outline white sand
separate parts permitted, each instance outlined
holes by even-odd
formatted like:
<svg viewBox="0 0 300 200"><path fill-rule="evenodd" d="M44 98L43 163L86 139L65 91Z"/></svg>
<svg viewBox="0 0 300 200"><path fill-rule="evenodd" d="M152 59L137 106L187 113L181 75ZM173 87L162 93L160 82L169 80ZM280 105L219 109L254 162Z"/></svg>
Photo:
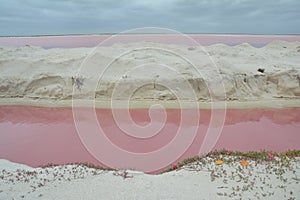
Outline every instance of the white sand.
<svg viewBox="0 0 300 200"><path fill-rule="evenodd" d="M100 47L82 64L84 71L79 71L80 67L85 58L92 52L93 48L52 49L46 50L39 47L0 47L0 104L44 104L51 101L48 105L70 105L74 85L75 91L74 99L88 99L99 101L108 101L112 98L112 94L116 87L116 83L120 83L122 90L118 91L115 99L126 98L130 92L131 100L138 101L174 101L176 98L172 92L165 87L164 82L183 95L182 100L193 100L204 103L210 101L210 93L217 101L248 102L294 100L293 106L299 102L300 90L300 42L293 42L275 41L262 48L255 48L248 44L243 44L232 47L221 44L204 47L205 51L199 47L194 47L148 43L121 44L105 47ZM194 98L189 97L184 89L180 88L184 81L188 81L191 85L192 89L195 94ZM159 64L163 64L172 68L174 73L168 69L154 68ZM109 62L113 62L105 72L99 83L98 80L102 72ZM133 68L147 63L148 67L138 70ZM226 96L222 95L222 86L220 82L224 83ZM207 84L213 88L214 94L208 92ZM213 65L208 55L211 56L219 71ZM190 65L183 57L192 62L194 66ZM128 51L129 53L113 60ZM222 80L217 78L220 72ZM262 74L258 69L265 69ZM100 103L99 107L106 106ZM142 87L138 86L140 82ZM161 82L164 86L159 85Z"/></svg>
<svg viewBox="0 0 300 200"><path fill-rule="evenodd" d="M300 189L299 184L300 178L299 159L290 161L289 166L280 166L280 164L271 163L259 164L256 166L254 161L251 161L249 166L245 168L240 167L239 162L235 161L229 164L224 164L220 166L216 166L211 158L206 158L207 164L193 163L186 166L182 169L160 175L149 175L133 171L127 171L127 178L123 178L124 171L106 171L93 169L81 166L71 165L46 168L32 168L22 165L18 165L5 160L0 160L0 199L111 199L215 199L273 199L277 200L286 199L300 199ZM280 169L284 169L284 173L280 174Z"/></svg>

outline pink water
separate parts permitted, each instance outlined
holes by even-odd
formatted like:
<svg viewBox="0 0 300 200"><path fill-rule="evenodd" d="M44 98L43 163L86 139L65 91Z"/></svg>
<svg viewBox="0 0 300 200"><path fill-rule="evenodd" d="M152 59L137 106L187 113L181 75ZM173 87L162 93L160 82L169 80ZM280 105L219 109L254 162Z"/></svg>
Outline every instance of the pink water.
<svg viewBox="0 0 300 200"><path fill-rule="evenodd" d="M50 36L28 37L4 37L0 38L0 46L26 46L24 45L40 46L45 48L60 47L95 47L100 43L104 41L112 35L80 35L78 36ZM209 45L217 43L222 43L230 45L235 45L243 43L248 43L254 46L259 47L263 46L275 40L280 40L292 42L296 41L300 41L300 36L272 35L274 36L266 35L214 35L192 34L188 34L188 36L202 45ZM195 45L195 43L186 38L181 35L177 34L136 34L132 35L119 35L110 39L110 40L105 42L105 45L109 45L120 42L139 42L141 41L154 42L176 44L186 44Z"/></svg>
<svg viewBox="0 0 300 200"><path fill-rule="evenodd" d="M71 108L53 108L22 106L0 106L0 158L8 159L12 161L29 165L34 167L51 163L59 164L81 162L89 162L103 166L103 164L96 159L90 154L82 143L76 130L73 119ZM251 151L270 150L280 152L292 149L300 149L300 108L290 108L286 109L233 109L227 110L225 125L217 142L213 149L226 149L236 151ZM147 139L135 138L126 134L118 128L114 120L111 109L97 109L96 111L99 122L106 135L113 143L121 148L131 152L144 153L161 148L174 138L177 130L180 124L180 110L176 109L167 109L167 118L164 128L156 135ZM197 134L191 146L175 162L197 155L202 143L210 121L211 110L197 110L200 114L199 127ZM134 121L138 124L147 124L150 120L147 109L132 109L130 113ZM98 146L97 151L103 151L102 147ZM126 166L130 166L125 159Z"/></svg>

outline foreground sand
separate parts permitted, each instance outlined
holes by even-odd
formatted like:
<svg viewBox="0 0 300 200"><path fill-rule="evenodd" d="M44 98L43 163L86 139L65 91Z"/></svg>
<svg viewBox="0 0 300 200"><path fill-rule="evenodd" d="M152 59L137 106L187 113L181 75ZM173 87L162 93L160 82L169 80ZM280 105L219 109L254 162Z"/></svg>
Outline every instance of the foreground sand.
<svg viewBox="0 0 300 200"><path fill-rule="evenodd" d="M196 162L185 165L182 169L158 175L150 175L128 170L108 171L90 168L78 165L69 165L35 169L23 165L12 163L6 160L0 160L0 199L201 199L205 200L212 199L273 199L277 200L286 199L300 199L300 176L300 158L284 160L276 163L276 161L257 164L254 160L249 162L249 166L245 167L240 166L239 159L235 157L226 157L234 160L229 163L221 165L215 165L213 158L205 158L206 163L200 162Z"/></svg>
<svg viewBox="0 0 300 200"><path fill-rule="evenodd" d="M126 99L130 93L130 99L136 102L137 107L143 107L143 102L152 101L170 102L178 99L173 93L183 94L181 100L194 101L205 104L210 101L212 96L216 101L229 101L233 107L238 102L275 102L273 107L277 107L277 101L290 100L295 101L288 107L292 107L299 102L300 88L300 42L293 42L275 41L262 48L256 48L248 44L242 44L233 47L221 44L217 44L204 47L171 45L150 43L116 44L112 46L100 47L95 50L91 48L50 49L46 50L39 47L0 47L0 94L1 104L28 104L48 106L70 106L72 97L76 99L97 100L97 107L107 107L106 101L113 99L119 100ZM195 94L192 99L187 93L185 89L181 88L186 80ZM172 70L162 68L159 64L170 66ZM135 66L141 66L147 64L146 68L136 69ZM168 85L175 90L170 91L167 87ZM264 103L261 107L268 106L268 103ZM121 90L115 91L121 85ZM194 65L188 63L185 58ZM117 93L113 98L113 92ZM214 91L209 91L210 87Z"/></svg>

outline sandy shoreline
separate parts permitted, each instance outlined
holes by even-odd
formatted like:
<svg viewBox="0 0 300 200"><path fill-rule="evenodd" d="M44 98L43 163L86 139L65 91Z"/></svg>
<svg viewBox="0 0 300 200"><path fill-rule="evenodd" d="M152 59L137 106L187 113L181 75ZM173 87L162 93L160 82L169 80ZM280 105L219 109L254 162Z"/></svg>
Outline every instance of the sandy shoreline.
<svg viewBox="0 0 300 200"><path fill-rule="evenodd" d="M214 165L215 159L210 157L204 158L203 162L193 162L182 167L182 169L158 175L148 175L141 172L126 170L118 170L108 171L100 169L89 168L81 165L63 165L54 167L40 168L33 168L23 165L13 163L6 160L0 160L0 199L7 199L89 199L199 199L261 199L298 199L300 194L299 185L299 158L275 158L276 161L269 161L261 163L254 161L249 161L249 166L245 167L240 166L240 158L227 156L222 158L228 163L221 165Z"/></svg>
<svg viewBox="0 0 300 200"><path fill-rule="evenodd" d="M110 100L100 100L96 101L90 100L77 100L76 104L73 104L72 100L38 100L22 98L0 98L0 106L26 106L49 107L83 107L106 108L127 108L134 109L145 108L149 108L153 105L157 104L161 105L164 109L171 109L175 108L188 109L194 108L195 109L234 109L257 108L274 108L279 109L300 107L300 99L274 99L255 101L223 101L211 103L212 102L193 102L192 105L190 101L183 101L181 105L179 105L178 101L153 101L146 100L134 101L130 101L130 104L128 106L124 106L123 100L119 105L117 100L113 106ZM153 107L154 109L157 107Z"/></svg>

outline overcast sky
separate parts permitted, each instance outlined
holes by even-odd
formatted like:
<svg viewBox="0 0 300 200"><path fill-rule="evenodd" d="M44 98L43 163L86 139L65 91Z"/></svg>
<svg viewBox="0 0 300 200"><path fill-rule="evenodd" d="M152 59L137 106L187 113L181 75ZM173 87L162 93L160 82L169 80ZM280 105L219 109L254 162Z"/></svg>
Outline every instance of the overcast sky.
<svg viewBox="0 0 300 200"><path fill-rule="evenodd" d="M81 0L0 0L0 36L13 35L42 35L75 34L116 33L139 27L160 27L173 29L185 33L231 33L274 34L300 34L300 0L130 0L89 0L85 1Z"/></svg>

